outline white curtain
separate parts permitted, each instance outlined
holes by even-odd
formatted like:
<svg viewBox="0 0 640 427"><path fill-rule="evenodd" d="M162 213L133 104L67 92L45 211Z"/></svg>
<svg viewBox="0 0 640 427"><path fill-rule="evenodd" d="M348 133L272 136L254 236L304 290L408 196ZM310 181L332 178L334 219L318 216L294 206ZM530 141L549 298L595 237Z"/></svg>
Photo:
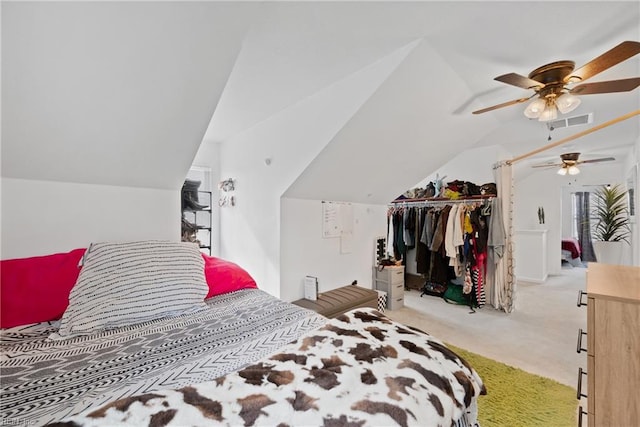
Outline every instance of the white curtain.
<svg viewBox="0 0 640 427"><path fill-rule="evenodd" d="M494 178L496 183L498 198L494 200L492 206L489 247L490 251L488 260L493 270L494 279L489 302L497 309L503 310L508 313L512 312L515 306L516 279L514 272L514 259L513 228L512 224L513 214L513 189L512 166L504 161L494 164Z"/></svg>

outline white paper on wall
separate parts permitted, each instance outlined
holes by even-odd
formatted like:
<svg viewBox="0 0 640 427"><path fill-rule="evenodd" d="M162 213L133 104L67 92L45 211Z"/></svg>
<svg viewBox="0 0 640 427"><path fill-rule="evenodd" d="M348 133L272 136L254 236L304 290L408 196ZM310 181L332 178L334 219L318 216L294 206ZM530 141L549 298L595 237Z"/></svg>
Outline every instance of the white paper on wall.
<svg viewBox="0 0 640 427"><path fill-rule="evenodd" d="M341 233L341 224L340 205L332 202L328 202L322 201L322 216L323 226L322 230L323 234L323 238L328 238L339 237Z"/></svg>
<svg viewBox="0 0 640 427"><path fill-rule="evenodd" d="M322 228L323 238L331 238L340 237L345 233L353 234L354 222L354 218L353 207L351 203L339 202L322 201L322 216L323 226Z"/></svg>

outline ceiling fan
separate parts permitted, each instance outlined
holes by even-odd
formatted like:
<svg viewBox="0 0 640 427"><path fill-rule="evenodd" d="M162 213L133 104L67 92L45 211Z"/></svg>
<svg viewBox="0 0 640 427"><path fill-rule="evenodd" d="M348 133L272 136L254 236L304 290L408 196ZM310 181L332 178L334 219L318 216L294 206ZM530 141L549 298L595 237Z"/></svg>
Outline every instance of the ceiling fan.
<svg viewBox="0 0 640 427"><path fill-rule="evenodd" d="M494 79L501 82L522 88L533 90L535 93L529 97L521 98L482 109L472 112L478 114L525 102L537 95L536 99L528 105L524 112L525 116L532 119L536 118L540 121L556 120L558 112L565 114L575 109L582 102L576 95L600 94L631 91L640 85L640 77L580 84L572 88L567 86L575 83L582 82L640 53L640 42L634 41L624 41L576 70L574 61L565 60L549 63L533 70L527 77L514 73L510 73L499 76Z"/></svg>
<svg viewBox="0 0 640 427"><path fill-rule="evenodd" d="M581 153L566 153L561 155L561 163L550 163L534 165L532 167L536 168L559 167L558 174L561 175L575 175L581 172L577 166L577 165L581 164L596 163L608 161L614 161L615 157L607 157L585 160L578 160Z"/></svg>

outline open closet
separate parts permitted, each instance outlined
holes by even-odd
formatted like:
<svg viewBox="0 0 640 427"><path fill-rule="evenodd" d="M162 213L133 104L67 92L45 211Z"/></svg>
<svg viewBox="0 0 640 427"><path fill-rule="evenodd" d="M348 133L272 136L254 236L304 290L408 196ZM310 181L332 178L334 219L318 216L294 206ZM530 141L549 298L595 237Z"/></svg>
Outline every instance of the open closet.
<svg viewBox="0 0 640 427"><path fill-rule="evenodd" d="M495 195L482 195L457 199L417 200L403 199L390 202L387 212L387 257L400 260L405 267L407 287L419 290L425 295L449 298L460 304L466 304L473 308L490 304L496 306L494 289L497 259L502 256L505 237L500 205Z"/></svg>

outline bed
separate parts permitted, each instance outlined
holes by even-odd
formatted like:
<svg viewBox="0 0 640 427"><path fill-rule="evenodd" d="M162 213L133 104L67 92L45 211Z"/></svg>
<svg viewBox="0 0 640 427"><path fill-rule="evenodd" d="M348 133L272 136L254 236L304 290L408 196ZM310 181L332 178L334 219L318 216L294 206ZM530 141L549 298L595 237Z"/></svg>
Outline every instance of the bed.
<svg viewBox="0 0 640 427"><path fill-rule="evenodd" d="M581 258L581 251L579 242L573 238L563 238L561 244L561 257L562 261L565 261L575 267L582 267L583 265Z"/></svg>
<svg viewBox="0 0 640 427"><path fill-rule="evenodd" d="M141 322L89 332L68 327L81 290L90 290L92 304L101 298L95 294L112 286L101 282L98 291L94 286L101 277L90 274L95 265L104 270L104 262L85 261L69 297L69 305L61 319L2 329L0 417L6 422L42 425L311 425L476 425L478 395L486 393L481 377L465 361L432 336L393 321L372 308L359 308L333 319L280 300L250 285L206 298L199 308L157 317ZM192 255L176 263L175 248L170 245L171 265L159 275L163 278L178 269L184 284L194 269L204 269L202 280L208 279L206 267ZM121 287L123 279L113 280L114 272L109 272L108 279ZM117 272L129 271L119 258ZM110 298L106 315L117 304ZM134 314L146 316L153 306ZM162 295L171 295L171 289L164 285ZM102 309L91 305L91 317ZM135 292L146 287L136 280ZM152 244L153 258L157 258L158 248ZM197 298L209 296L206 288ZM133 265L148 265L150 259ZM126 296L127 301L135 301L135 296ZM193 260L194 266L181 268Z"/></svg>

